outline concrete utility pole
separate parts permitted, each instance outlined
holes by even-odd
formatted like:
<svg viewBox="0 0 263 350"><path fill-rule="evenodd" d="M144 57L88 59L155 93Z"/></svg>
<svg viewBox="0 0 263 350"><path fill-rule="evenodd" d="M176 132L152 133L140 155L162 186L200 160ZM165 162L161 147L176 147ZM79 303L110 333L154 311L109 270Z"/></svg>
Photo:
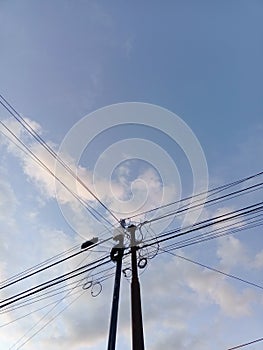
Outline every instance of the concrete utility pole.
<svg viewBox="0 0 263 350"><path fill-rule="evenodd" d="M141 304L140 285L138 277L137 256L137 244L135 236L136 226L131 224L127 229L130 234L131 252L132 277L131 288L131 303L132 325L132 350L144 350L144 337L143 330L142 311Z"/></svg>
<svg viewBox="0 0 263 350"><path fill-rule="evenodd" d="M116 343L117 323L118 319L119 297L120 285L122 269L122 262L124 250L124 245L123 247L124 239L124 235L121 233L113 238L115 240L119 243L113 247L110 254L111 260L116 262L116 267L114 287L112 305L110 325L108 344L108 350L115 350Z"/></svg>

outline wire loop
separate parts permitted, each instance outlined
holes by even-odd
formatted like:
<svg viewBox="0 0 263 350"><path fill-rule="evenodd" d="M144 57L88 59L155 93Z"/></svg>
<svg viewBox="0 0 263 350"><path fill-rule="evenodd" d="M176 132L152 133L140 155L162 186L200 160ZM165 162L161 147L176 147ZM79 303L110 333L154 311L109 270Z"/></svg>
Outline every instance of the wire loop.
<svg viewBox="0 0 263 350"><path fill-rule="evenodd" d="M102 286L100 282L96 282L92 284L92 286L91 293L92 297L96 297L100 294L102 290ZM98 290L96 290L97 288L98 285ZM96 288L95 290L93 289Z"/></svg>
<svg viewBox="0 0 263 350"><path fill-rule="evenodd" d="M147 258L141 258L138 263L138 267L141 269L145 268L148 262Z"/></svg>

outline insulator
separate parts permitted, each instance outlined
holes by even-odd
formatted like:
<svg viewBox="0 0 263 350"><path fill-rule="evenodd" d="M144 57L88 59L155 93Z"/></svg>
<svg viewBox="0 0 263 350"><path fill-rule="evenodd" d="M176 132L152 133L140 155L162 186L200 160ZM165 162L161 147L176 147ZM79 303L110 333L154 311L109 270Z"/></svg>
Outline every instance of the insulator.
<svg viewBox="0 0 263 350"><path fill-rule="evenodd" d="M122 270L123 273L125 278L130 278L132 274L132 272L131 268L126 268Z"/></svg>
<svg viewBox="0 0 263 350"><path fill-rule="evenodd" d="M146 258L141 258L138 263L138 267L141 269L145 268L147 264L147 262L148 262Z"/></svg>

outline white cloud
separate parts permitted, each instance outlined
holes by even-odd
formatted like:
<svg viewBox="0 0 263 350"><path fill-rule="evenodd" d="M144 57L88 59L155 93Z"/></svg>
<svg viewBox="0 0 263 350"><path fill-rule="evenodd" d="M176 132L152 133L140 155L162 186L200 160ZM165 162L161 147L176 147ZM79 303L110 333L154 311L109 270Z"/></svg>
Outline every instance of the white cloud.
<svg viewBox="0 0 263 350"><path fill-rule="evenodd" d="M16 208L18 204L18 201L12 188L10 184L4 180L0 178L0 221L5 220L5 224L9 219L9 224L13 224L13 216L15 212Z"/></svg>
<svg viewBox="0 0 263 350"><path fill-rule="evenodd" d="M249 292L249 290L240 291L235 289L226 279L215 272L204 270L200 271L200 268L189 266L185 266L184 276L187 286L191 288L197 295L200 301L204 303L214 303L218 305L223 313L228 316L235 317L243 316L247 315L251 312L250 307L254 297L253 293Z"/></svg>
<svg viewBox="0 0 263 350"><path fill-rule="evenodd" d="M8 261L5 257L9 256L9 251L11 244L12 240L9 238L13 237L13 233L16 229L16 224L15 215L17 207L19 203L13 190L9 182L8 183L3 177L0 181L0 220L1 224L0 241L0 279L3 280L6 275L8 267Z"/></svg>
<svg viewBox="0 0 263 350"><path fill-rule="evenodd" d="M260 252L256 254L254 264L253 264L256 268L261 269L263 268L263 250L261 251Z"/></svg>
<svg viewBox="0 0 263 350"><path fill-rule="evenodd" d="M217 255L218 256L220 260L220 264L222 267L224 271L228 271L232 268L236 266L245 265L248 263L248 254L246 248L242 242L237 238L232 236L228 236L230 237L225 237L221 238L218 242Z"/></svg>

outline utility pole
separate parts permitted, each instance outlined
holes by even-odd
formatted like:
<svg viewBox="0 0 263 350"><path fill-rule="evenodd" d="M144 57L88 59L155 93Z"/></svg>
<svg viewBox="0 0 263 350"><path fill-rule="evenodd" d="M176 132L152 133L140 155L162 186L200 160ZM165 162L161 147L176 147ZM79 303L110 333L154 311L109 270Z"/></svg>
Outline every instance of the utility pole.
<svg viewBox="0 0 263 350"><path fill-rule="evenodd" d="M137 244L135 236L136 226L131 224L127 229L130 234L131 254L132 275L131 290L131 303L132 325L132 350L144 350L144 337L143 330L142 313L141 302L140 285L138 277L137 256Z"/></svg>
<svg viewBox="0 0 263 350"><path fill-rule="evenodd" d="M124 235L121 233L114 237L114 240L118 241L118 244L113 247L111 251L110 256L112 261L116 262L116 267L114 287L113 294L112 306L111 315L109 335L108 342L108 350L115 350L116 341L117 325L118 316L119 300L120 283L121 279L122 267L122 262L124 250L124 245L123 247L124 239ZM123 230L124 224L126 222L121 221L121 226Z"/></svg>

